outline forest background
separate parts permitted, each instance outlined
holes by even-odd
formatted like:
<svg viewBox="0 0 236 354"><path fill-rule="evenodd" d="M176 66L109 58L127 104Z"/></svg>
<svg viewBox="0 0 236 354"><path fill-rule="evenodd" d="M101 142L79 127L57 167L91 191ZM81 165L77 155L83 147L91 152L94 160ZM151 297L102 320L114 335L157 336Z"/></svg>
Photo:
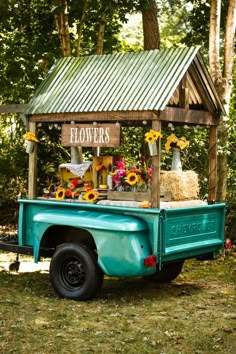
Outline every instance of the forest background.
<svg viewBox="0 0 236 354"><path fill-rule="evenodd" d="M57 58L70 55L75 56L81 55L106 54L117 52L140 51L144 49L163 48L200 45L202 54L207 65L212 69L212 60L209 54L213 41L209 41L211 11L214 6L218 6L220 13L220 25L218 42L219 48L220 70L224 70L224 40L227 30L227 22L230 6L235 6L235 0L195 0L191 1L181 0L139 0L135 1L125 0L80 0L47 0L43 1L31 0L0 0L0 105L27 103ZM0 114L0 224L16 221L17 198L27 196L27 179L28 157L25 151L23 136L26 129L20 113ZM236 181L235 169L236 163L236 93L235 89L236 73L234 64L232 68L231 87L231 96L228 107L228 116L222 119L218 152L219 160L227 166L225 173L225 194L222 194L227 203L227 236L236 241L235 229L236 225L236 193L235 189ZM54 180L60 163L70 161L70 151L60 145L61 126L57 124L50 125L38 125L38 136L40 143L38 164L39 176L39 195ZM182 159L184 169L195 170L199 175L201 190L201 198L206 198L208 170L208 129L204 128L185 126L181 128L170 126L163 131L165 136L174 131L186 137L190 142L190 147L183 152ZM122 146L112 152L126 158L128 164L133 165L140 161L140 157L146 154L144 140L145 127L128 129L122 128ZM169 169L171 156L164 148L163 143L162 169ZM83 159L90 159L91 149L83 149ZM141 21L136 21L130 28L129 25L130 14L134 20L139 13ZM109 150L104 149L101 153L110 154Z"/></svg>

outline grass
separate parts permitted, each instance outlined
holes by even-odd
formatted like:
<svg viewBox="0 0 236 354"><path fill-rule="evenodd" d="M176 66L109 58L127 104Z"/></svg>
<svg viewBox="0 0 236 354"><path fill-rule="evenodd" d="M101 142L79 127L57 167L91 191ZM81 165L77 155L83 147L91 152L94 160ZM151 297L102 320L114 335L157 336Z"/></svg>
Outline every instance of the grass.
<svg viewBox="0 0 236 354"><path fill-rule="evenodd" d="M0 354L16 353L20 354L79 353L83 354L96 353L132 353L187 354L236 353L236 252L229 252L226 256L214 261L186 261L182 274L173 283L166 285L162 285L142 279L113 279L106 278L101 292L97 298L88 302L79 302L57 298L51 287L47 271L27 273L10 273L1 266L10 254L0 253Z"/></svg>

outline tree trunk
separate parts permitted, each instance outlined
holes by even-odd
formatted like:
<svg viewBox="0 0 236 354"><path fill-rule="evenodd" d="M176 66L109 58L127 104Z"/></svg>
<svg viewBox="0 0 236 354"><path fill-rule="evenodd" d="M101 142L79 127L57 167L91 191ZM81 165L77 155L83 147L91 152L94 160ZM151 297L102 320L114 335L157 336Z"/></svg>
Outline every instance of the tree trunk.
<svg viewBox="0 0 236 354"><path fill-rule="evenodd" d="M221 71L220 58L220 24L221 0L211 0L210 22L209 45L209 59L211 75L217 91L223 103L227 116L229 113L229 107L232 84L232 75L234 55L234 44L236 20L236 0L229 0L229 4L226 25L224 43L224 67L223 72ZM222 153L218 155L217 168L217 173L218 177L217 184L216 201L225 201L227 188L227 155ZM228 119L227 117L221 117L219 126L218 127L218 141L221 146L225 146L227 141Z"/></svg>
<svg viewBox="0 0 236 354"><path fill-rule="evenodd" d="M82 14L80 21L80 24L78 29L78 33L77 48L77 56L81 55L80 54L81 44L82 31L83 29L84 21L88 5L88 0L85 0L84 3Z"/></svg>
<svg viewBox="0 0 236 354"><path fill-rule="evenodd" d="M106 23L107 9L106 7L102 12L101 18L100 20L98 33L97 37L96 54L98 55L102 55L103 53L103 43L105 27Z"/></svg>
<svg viewBox="0 0 236 354"><path fill-rule="evenodd" d="M154 0L148 0L144 6L142 10L143 27L144 45L144 50L160 49L160 35L158 22L157 17L158 10L157 8L156 1Z"/></svg>
<svg viewBox="0 0 236 354"><path fill-rule="evenodd" d="M60 0L58 5L54 13L55 20L58 32L60 42L62 51L63 57L66 57L71 56L70 37L69 31L68 16L68 11L67 0Z"/></svg>

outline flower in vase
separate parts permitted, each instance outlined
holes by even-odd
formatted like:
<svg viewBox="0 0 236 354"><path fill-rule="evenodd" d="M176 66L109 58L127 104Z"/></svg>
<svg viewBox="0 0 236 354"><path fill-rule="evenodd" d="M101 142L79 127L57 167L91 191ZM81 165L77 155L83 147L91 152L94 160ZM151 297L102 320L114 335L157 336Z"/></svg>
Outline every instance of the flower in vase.
<svg viewBox="0 0 236 354"><path fill-rule="evenodd" d="M171 134L167 139L165 146L166 150L170 150L172 147L176 147L181 149L181 150L189 146L189 141L187 141L185 137L178 138L175 134Z"/></svg>
<svg viewBox="0 0 236 354"><path fill-rule="evenodd" d="M106 166L102 165L97 165L96 167L96 171L99 171L106 170Z"/></svg>
<svg viewBox="0 0 236 354"><path fill-rule="evenodd" d="M139 182L139 177L135 172L132 172L128 173L128 174L126 178L127 183L132 186L133 186Z"/></svg>
<svg viewBox="0 0 236 354"><path fill-rule="evenodd" d="M25 134L24 134L23 138L28 141L32 141L38 143L39 141L36 137L34 133L29 131L30 132L28 132Z"/></svg>
<svg viewBox="0 0 236 354"><path fill-rule="evenodd" d="M152 129L150 131L145 134L145 140L146 142L151 144L155 142L157 139L162 137L162 136L161 132L156 131Z"/></svg>

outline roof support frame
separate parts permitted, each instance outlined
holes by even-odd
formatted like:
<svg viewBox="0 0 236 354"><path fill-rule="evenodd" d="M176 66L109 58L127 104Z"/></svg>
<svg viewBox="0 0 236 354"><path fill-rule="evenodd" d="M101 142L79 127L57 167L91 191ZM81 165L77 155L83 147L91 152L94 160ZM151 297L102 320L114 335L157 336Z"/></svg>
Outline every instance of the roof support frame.
<svg viewBox="0 0 236 354"><path fill-rule="evenodd" d="M81 122L108 121L117 121L127 123L127 121L139 121L141 126L143 121L144 120L149 121L156 120L156 116L157 112L149 111L114 111L112 112L94 112L72 113L62 113L40 114L36 114L29 117L29 122L43 122L47 123L54 122L66 122L77 121ZM217 120L214 114L206 111L192 110L181 108L171 107L167 107L162 111L160 111L159 120L163 121L167 121L179 123L194 124L215 125L217 124Z"/></svg>

